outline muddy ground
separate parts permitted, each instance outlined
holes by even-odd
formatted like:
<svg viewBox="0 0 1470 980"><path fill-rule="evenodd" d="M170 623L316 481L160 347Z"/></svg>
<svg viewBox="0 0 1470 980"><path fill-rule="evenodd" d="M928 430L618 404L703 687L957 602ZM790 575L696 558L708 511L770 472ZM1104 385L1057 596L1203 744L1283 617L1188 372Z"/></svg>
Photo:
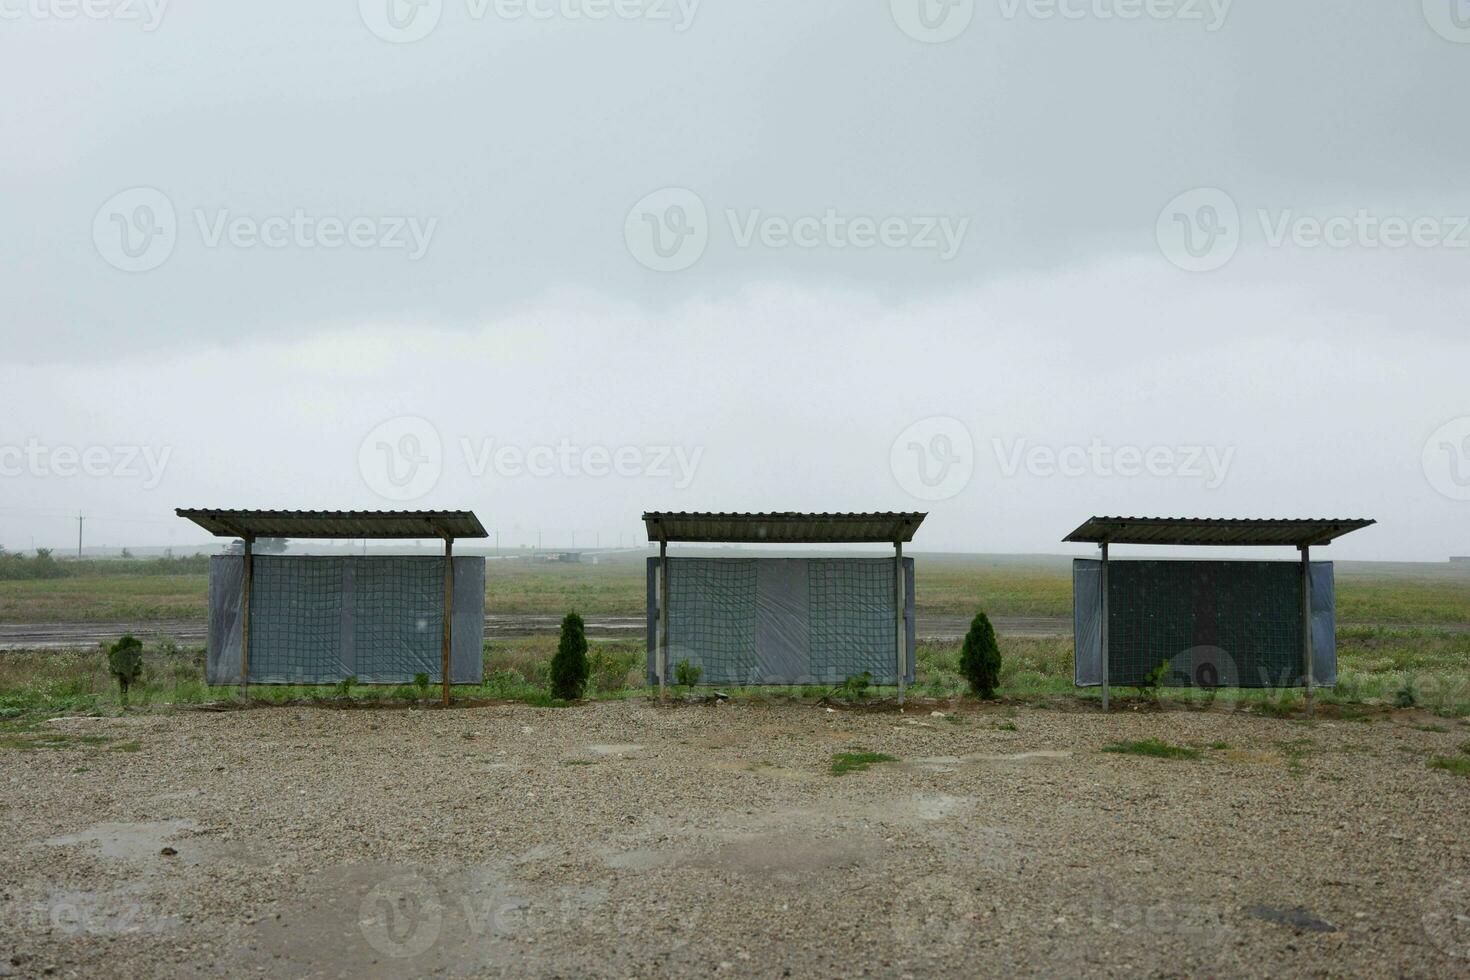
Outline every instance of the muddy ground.
<svg viewBox="0 0 1470 980"><path fill-rule="evenodd" d="M789 703L662 706L631 700L549 710L513 705L439 711L297 707L58 720L1 748L0 975L193 976L202 972L280 976L727 976L798 977L1007 975L1286 976L1464 976L1470 969L1470 780L1426 765L1470 740L1470 726L1410 715L1305 722L1228 713L962 708L951 720L912 703L904 714ZM1200 752L1194 760L1102 753L1110 741L1152 737ZM863 750L898 759L833 776L834 753Z"/></svg>

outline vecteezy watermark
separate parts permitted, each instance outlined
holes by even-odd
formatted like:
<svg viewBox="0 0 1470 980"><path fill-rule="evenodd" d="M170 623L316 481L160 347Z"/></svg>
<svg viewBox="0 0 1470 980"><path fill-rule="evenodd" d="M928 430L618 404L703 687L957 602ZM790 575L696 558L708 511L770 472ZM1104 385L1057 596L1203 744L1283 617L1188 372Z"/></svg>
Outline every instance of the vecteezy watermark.
<svg viewBox="0 0 1470 980"><path fill-rule="evenodd" d="M1442 37L1455 43L1470 44L1470 0L1422 0L1424 17L1434 31Z"/></svg>
<svg viewBox="0 0 1470 980"><path fill-rule="evenodd" d="M1177 267L1192 272L1208 272L1221 268L1233 258L1240 244L1241 228L1238 207L1229 194L1219 188L1200 188L1179 194L1163 208L1156 221L1156 240L1164 256Z"/></svg>
<svg viewBox="0 0 1470 980"><path fill-rule="evenodd" d="M690 450L683 446L658 445L584 446L563 438L556 444L521 445L497 444L491 438L476 442L461 437L460 446L469 474L478 480L490 472L503 479L569 477L605 478L610 476L672 480L675 490L687 489L692 483L703 455L703 446Z"/></svg>
<svg viewBox="0 0 1470 980"><path fill-rule="evenodd" d="M66 22L84 19L96 21L109 20L138 23L144 32L154 32L162 22L169 0L0 0L0 21L17 21L21 20Z"/></svg>
<svg viewBox="0 0 1470 980"><path fill-rule="evenodd" d="M1002 17L1011 21L1023 14L1031 19L1076 21L1087 20L1110 21L1151 20L1201 24L1207 32L1218 32L1225 24L1234 0L997 0Z"/></svg>
<svg viewBox="0 0 1470 980"><path fill-rule="evenodd" d="M1411 249L1470 250L1470 215L1409 215L1374 212L1364 208L1329 214L1305 214L1289 209L1256 209L1255 214L1262 240L1268 248L1392 250ZM1198 188L1175 197L1161 212L1156 223L1156 238L1163 255L1176 266L1190 272L1212 272L1228 263L1240 246L1244 228L1237 203L1228 193L1217 188Z"/></svg>
<svg viewBox="0 0 1470 980"><path fill-rule="evenodd" d="M597 444L584 445L565 438L554 443L516 444L489 438L458 437L456 444L464 470L473 479L625 478L669 481L678 490L687 489L694 481L703 456L703 447L646 444L613 446ZM428 420L414 415L389 419L376 426L358 445L358 468L368 488L385 499L402 502L423 498L436 487L444 471L445 457L444 444L438 429Z"/></svg>
<svg viewBox="0 0 1470 980"><path fill-rule="evenodd" d="M890 12L897 27L910 37L924 43L943 43L954 39L964 33L974 19L976 0L890 0Z"/></svg>
<svg viewBox="0 0 1470 980"><path fill-rule="evenodd" d="M708 245L710 228L706 206L700 196L689 189L670 187L651 193L636 203L626 216L624 231L625 242L630 252L639 263L652 270L660 272L675 272L687 269L699 261Z"/></svg>
<svg viewBox="0 0 1470 980"><path fill-rule="evenodd" d="M903 430L893 442L890 451L890 468L899 486L916 499L928 501L940 501L955 497L967 487L973 475L975 459L974 444L970 431L962 421L952 417L936 416L917 421Z"/></svg>
<svg viewBox="0 0 1470 980"><path fill-rule="evenodd" d="M159 447L130 445L50 446L33 437L22 444L0 444L0 478L14 478L24 476L40 478L79 478L138 480L144 490L153 490L161 483L172 452L172 446Z"/></svg>
<svg viewBox="0 0 1470 980"><path fill-rule="evenodd" d="M614 20L670 24L677 33L687 31L692 25L701 0L464 0L465 13L469 21L478 22L490 18L502 21L545 21L590 22ZM364 24L376 36L392 43L410 43L424 39L439 26L444 14L444 0L359 0L359 11Z"/></svg>
<svg viewBox="0 0 1470 980"><path fill-rule="evenodd" d="M170 199L162 192L152 187L135 187L120 192L107 200L93 216L93 241L100 255L112 266L126 272L145 272L162 265L172 253L176 244L178 231L176 212Z"/></svg>
<svg viewBox="0 0 1470 980"><path fill-rule="evenodd" d="M400 416L382 422L367 434L359 446L358 457L359 470L368 488L385 499L401 502L415 500L425 496L437 486L443 470L443 444L437 428L426 419L414 416Z"/></svg>
<svg viewBox="0 0 1470 980"><path fill-rule="evenodd" d="M1470 415L1449 421L1434 432L1425 443L1422 454L1423 471L1430 485L1443 496L1460 501L1470 501Z"/></svg>
<svg viewBox="0 0 1470 980"><path fill-rule="evenodd" d="M438 225L438 218L399 215L357 216L316 215L299 206L288 213L261 216L236 213L229 208L193 208L191 213L201 246L210 249L338 249L403 251L410 262L425 256ZM152 187L134 187L115 194L98 209L93 220L93 241L101 257L114 267L127 272L145 272L161 266L172 255L179 238L179 224L174 204L164 192Z"/></svg>
<svg viewBox="0 0 1470 980"><path fill-rule="evenodd" d="M971 222L971 217L934 214L894 215L869 215L828 208L818 213L792 215L772 214L758 208L723 210L732 245L740 249L830 251L883 249L893 251L932 252L942 261L951 261L961 250ZM688 188L665 188L644 197L626 214L623 237L630 253L643 266L658 272L677 272L691 267L703 256L711 236L711 223L704 200Z"/></svg>
<svg viewBox="0 0 1470 980"><path fill-rule="evenodd" d="M1066 477L1136 478L1145 476L1200 481L1206 489L1217 489L1226 481L1236 448L1195 445L1112 446L1095 437L1085 445L1075 444L1062 446L1032 445L1027 439L1019 438L1008 444L1004 438L992 438L992 446L1001 474L1008 479L1023 473L1036 478Z"/></svg>
<svg viewBox="0 0 1470 980"><path fill-rule="evenodd" d="M1426 935L1438 950L1455 959L1470 959L1470 875L1449 880L1432 894L1426 904L1421 920Z"/></svg>

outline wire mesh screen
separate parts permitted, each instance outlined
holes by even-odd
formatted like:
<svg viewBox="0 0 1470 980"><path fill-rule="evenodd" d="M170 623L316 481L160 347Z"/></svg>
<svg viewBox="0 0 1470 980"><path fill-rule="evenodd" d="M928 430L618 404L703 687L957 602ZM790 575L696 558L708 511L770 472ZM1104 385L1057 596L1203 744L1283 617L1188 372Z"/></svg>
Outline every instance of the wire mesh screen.
<svg viewBox="0 0 1470 980"><path fill-rule="evenodd" d="M809 624L811 672L818 682L835 683L867 673L876 678L893 678L896 658L895 579L894 561L881 559L809 560L808 564Z"/></svg>
<svg viewBox="0 0 1470 980"><path fill-rule="evenodd" d="M319 557L287 555L254 557L250 606L249 681L256 684L332 684L351 676L370 684L407 684L422 672L436 683L442 680L445 565L441 557ZM209 634L206 667L210 684L239 682L244 641L242 600L244 564L242 556L217 556L211 561ZM451 683L476 684L483 682L484 653L485 562L477 557L454 558L454 592L450 663Z"/></svg>
<svg viewBox="0 0 1470 980"><path fill-rule="evenodd" d="M343 656L344 569L341 560L286 557L255 557L250 602L250 679L270 683L310 683L318 677L338 678L351 675Z"/></svg>
<svg viewBox="0 0 1470 980"><path fill-rule="evenodd" d="M1108 563L1108 644L1109 680L1116 685L1137 685L1160 664L1170 664L1160 683L1168 686L1285 687L1304 685L1301 566L1287 562L1185 561L1128 561Z"/></svg>
<svg viewBox="0 0 1470 980"><path fill-rule="evenodd" d="M668 604L669 670L685 659L702 670L702 682L722 684L754 683L758 673L757 636L757 559L678 559L669 561Z"/></svg>
<svg viewBox="0 0 1470 980"><path fill-rule="evenodd" d="M434 681L442 677L444 563L438 558L386 558L358 565L355 570L353 632L354 667L357 678L364 683L400 683L422 672Z"/></svg>
<svg viewBox="0 0 1470 980"><path fill-rule="evenodd" d="M895 573L892 559L670 558L668 587L666 681L675 682L681 660L701 670L700 683L752 685L834 684L867 673L875 684L895 684L898 672ZM649 680L656 684L659 635L659 560L648 560ZM914 655L912 559L905 560L905 677L912 680Z"/></svg>

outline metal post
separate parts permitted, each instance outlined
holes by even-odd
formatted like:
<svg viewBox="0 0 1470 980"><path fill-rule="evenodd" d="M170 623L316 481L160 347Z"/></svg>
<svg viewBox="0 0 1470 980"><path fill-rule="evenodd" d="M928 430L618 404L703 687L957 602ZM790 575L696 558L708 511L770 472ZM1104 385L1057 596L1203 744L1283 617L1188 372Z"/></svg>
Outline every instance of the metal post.
<svg viewBox="0 0 1470 980"><path fill-rule="evenodd" d="M1300 547L1302 576L1302 616L1305 698L1306 715L1310 718L1313 714L1314 672L1311 607L1310 547L1305 545Z"/></svg>
<svg viewBox="0 0 1470 980"><path fill-rule="evenodd" d="M666 696L667 662L668 656L668 597L669 593L668 574L667 539L660 541L659 590L659 607L656 663L659 685L659 695L661 702Z"/></svg>
<svg viewBox="0 0 1470 980"><path fill-rule="evenodd" d="M902 541L895 541L895 556L896 644L898 703L901 710L905 700L906 666L906 638L904 625L905 602L904 571Z"/></svg>
<svg viewBox="0 0 1470 980"><path fill-rule="evenodd" d="M253 578L253 536L247 534L242 536L244 568L242 586L241 631L241 658L240 691L242 700L247 698L251 631L251 601Z"/></svg>
<svg viewBox="0 0 1470 980"><path fill-rule="evenodd" d="M1104 712L1110 711L1109 610L1108 592L1109 586L1109 545L1105 541L1100 544L1101 552L1101 622L1100 626L1101 644L1101 677L1102 707Z"/></svg>
<svg viewBox="0 0 1470 980"><path fill-rule="evenodd" d="M444 556L445 560L443 614L442 671L442 703L446 708L450 702L450 674L454 578L453 565L453 538L446 536L444 540Z"/></svg>

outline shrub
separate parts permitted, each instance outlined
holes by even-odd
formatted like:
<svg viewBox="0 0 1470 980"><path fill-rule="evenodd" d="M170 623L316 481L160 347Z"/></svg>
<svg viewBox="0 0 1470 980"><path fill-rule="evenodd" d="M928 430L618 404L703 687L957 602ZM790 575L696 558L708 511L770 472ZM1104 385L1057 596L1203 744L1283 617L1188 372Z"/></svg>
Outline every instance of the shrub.
<svg viewBox="0 0 1470 980"><path fill-rule="evenodd" d="M1164 679L1168 674L1170 665L1169 660L1165 660L1144 675L1138 686L1139 693L1145 700L1157 702L1159 698L1159 689Z"/></svg>
<svg viewBox="0 0 1470 980"><path fill-rule="evenodd" d="M552 694L559 699L574 700L582 697L589 676L588 649L583 620L576 612L569 612L562 621L558 648L550 663L550 677Z"/></svg>
<svg viewBox="0 0 1470 980"><path fill-rule="evenodd" d="M701 667L693 665L687 659L679 661L675 669L676 682L680 685L691 689L699 683L703 672Z"/></svg>
<svg viewBox="0 0 1470 980"><path fill-rule="evenodd" d="M130 685L140 679L142 672L142 658L143 644L136 638L129 634L122 637L109 648L108 655L108 663L109 671L118 682L121 694L121 699L124 706L128 704L128 693Z"/></svg>
<svg viewBox="0 0 1470 980"><path fill-rule="evenodd" d="M972 692L985 699L993 699L996 695L1001 669L1001 657L993 627L987 615L982 611L975 616L963 643L959 665L961 674L966 678Z"/></svg>

